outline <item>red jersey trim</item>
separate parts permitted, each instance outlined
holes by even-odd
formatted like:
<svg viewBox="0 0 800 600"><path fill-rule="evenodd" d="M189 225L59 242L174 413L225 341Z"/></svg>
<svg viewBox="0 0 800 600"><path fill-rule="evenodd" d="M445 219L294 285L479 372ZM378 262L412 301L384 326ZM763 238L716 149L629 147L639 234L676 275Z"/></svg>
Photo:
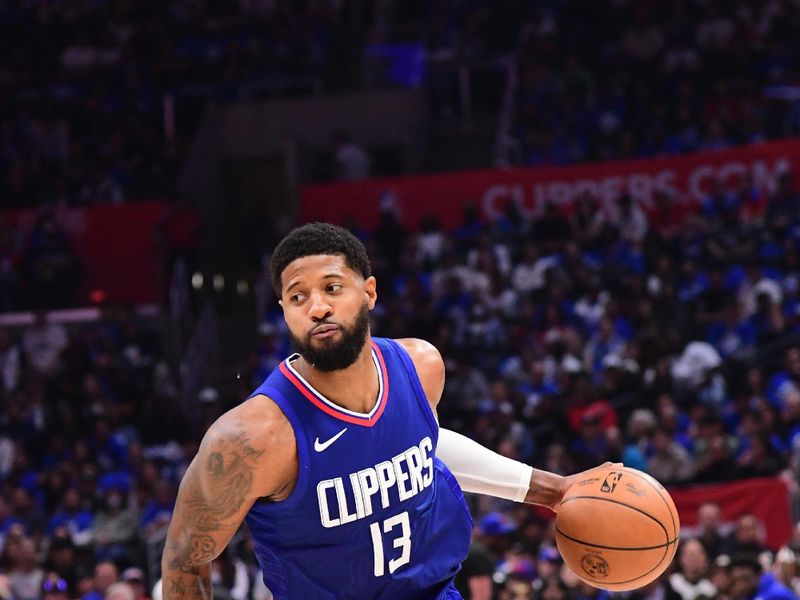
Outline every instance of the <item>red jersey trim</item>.
<svg viewBox="0 0 800 600"><path fill-rule="evenodd" d="M280 363L279 368L282 374L313 404L328 415L348 423L369 427L374 426L386 408L389 390L389 384L386 366L381 350L373 340L371 344L376 356L382 382L382 393L378 401L378 406L373 408L372 416L357 414L337 407L295 374L288 366L288 359Z"/></svg>

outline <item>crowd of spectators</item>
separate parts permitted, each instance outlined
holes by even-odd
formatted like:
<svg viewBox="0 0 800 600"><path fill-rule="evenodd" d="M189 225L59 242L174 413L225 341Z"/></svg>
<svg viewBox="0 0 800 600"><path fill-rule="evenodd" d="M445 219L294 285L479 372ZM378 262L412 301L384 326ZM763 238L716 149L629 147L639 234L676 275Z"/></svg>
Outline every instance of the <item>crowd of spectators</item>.
<svg viewBox="0 0 800 600"><path fill-rule="evenodd" d="M111 297L118 298L127 296L114 287L115 281L90 273L98 264L100 253L115 253L113 248L88 239L87 233L103 235L101 225L89 224L80 209L42 205L37 209L16 214L0 215L0 312L46 309L66 309L97 304ZM143 262L155 272L153 302L167 302L176 263L181 260L189 274L199 270L199 252L203 237L203 226L197 211L185 198L176 195L157 206L158 213L149 225L141 223L143 231L135 238L125 238L125 246L138 242L139 247L149 245L152 251L150 262ZM125 270L129 265L119 264L118 269Z"/></svg>
<svg viewBox="0 0 800 600"><path fill-rule="evenodd" d="M186 140L191 139L198 115L208 100L230 101L254 97L327 91L354 85L350 73L359 66L358 55L372 18L369 2L305 2L254 0L116 0L112 1L72 0L65 2L11 2L0 5L0 127L0 196L5 206L37 206L42 203L96 204L165 196L172 190Z"/></svg>
<svg viewBox="0 0 800 600"><path fill-rule="evenodd" d="M451 107L456 104L454 70L427 78L426 59L445 61L484 57L515 48L514 15L491 2L451 3L441 1L297 0L72 0L65 2L7 2L0 6L0 129L0 196L5 206L37 206L43 203L113 204L168 195L206 104L400 85L426 85L430 90L433 105ZM323 177L347 177L353 174L330 170ZM339 163L342 149L329 149Z"/></svg>
<svg viewBox="0 0 800 600"><path fill-rule="evenodd" d="M162 93L153 71L159 64L148 56L157 49L144 24L135 25L137 17L147 17L147 3L34 2L30 3L4 3L0 10L0 51L5 57L0 68L0 192L4 206L37 206L45 202L78 204L119 203L130 197L149 197L163 192L175 173L169 172L169 157L162 129Z"/></svg>
<svg viewBox="0 0 800 600"><path fill-rule="evenodd" d="M368 86L424 85L436 116L453 114L459 104L459 85L453 65L510 56L517 60L518 80L511 136L522 164L557 164L718 148L796 132L798 118L786 91L796 79L797 30L800 9L790 0L751 1L682 0L666 3L623 0L607 3L555 0L531 4L512 1L308 2L285 0L117 0L106 2L76 1L4 3L0 11L0 195L5 206L36 206L42 203L96 204L165 196L170 193L188 141L207 102L329 92ZM489 93L475 88L473 95Z"/></svg>
<svg viewBox="0 0 800 600"><path fill-rule="evenodd" d="M18 600L102 598L108 587L121 580L148 592L135 598L147 597L151 588L145 574L148 538L169 521L178 478L197 442L191 431L191 422L181 413L178 391L158 336L127 307L106 307L97 323L68 326L52 320L45 311L36 312L34 324L18 329L0 328L0 597ZM129 600L127 594L114 600Z"/></svg>
<svg viewBox="0 0 800 600"><path fill-rule="evenodd" d="M71 307L76 303L82 282L82 265L67 234L53 211L43 208L37 212L28 231L24 233L20 226L0 216L0 312L26 309Z"/></svg>
<svg viewBox="0 0 800 600"><path fill-rule="evenodd" d="M630 0L587 4L579 1L537 3L533 17L525 22L520 38L516 115L514 131L523 164L559 164L715 149L796 133L798 124L793 103L780 93L797 81L796 57L799 49L795 32L800 20L800 7L794 2L779 0L758 1L688 0L661 2Z"/></svg>

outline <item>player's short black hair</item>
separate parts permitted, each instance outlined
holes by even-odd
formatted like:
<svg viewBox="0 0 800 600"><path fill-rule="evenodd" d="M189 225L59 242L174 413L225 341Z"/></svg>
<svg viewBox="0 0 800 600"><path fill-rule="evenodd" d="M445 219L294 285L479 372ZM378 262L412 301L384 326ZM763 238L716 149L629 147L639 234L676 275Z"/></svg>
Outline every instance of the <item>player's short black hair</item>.
<svg viewBox="0 0 800 600"><path fill-rule="evenodd" d="M319 255L335 255L344 257L345 265L365 278L371 277L371 270L366 248L358 238L346 229L329 223L313 222L294 229L279 243L272 255L270 263L271 281L276 294L280 297L282 288L282 272L292 261L306 256Z"/></svg>

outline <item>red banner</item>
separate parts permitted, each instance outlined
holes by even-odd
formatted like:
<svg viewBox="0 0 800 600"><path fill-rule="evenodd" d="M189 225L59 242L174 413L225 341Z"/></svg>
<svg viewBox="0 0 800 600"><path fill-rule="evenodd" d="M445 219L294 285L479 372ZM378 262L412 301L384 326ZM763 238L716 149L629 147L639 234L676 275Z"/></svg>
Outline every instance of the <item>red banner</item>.
<svg viewBox="0 0 800 600"><path fill-rule="evenodd" d="M752 514L759 518L765 527L765 543L771 550L776 550L789 541L792 535L792 522L788 487L782 479L776 477L751 479L719 484L699 485L683 488L673 488L669 490L679 512L682 527L691 528L697 525L697 512L701 504L708 502L716 503L720 506L723 521L733 522L743 514Z"/></svg>
<svg viewBox="0 0 800 600"><path fill-rule="evenodd" d="M94 290L102 291L107 300L117 302L147 303L157 301L157 259L154 241L154 227L167 205L160 201L149 201L116 206L60 207L54 210L56 221L69 239L71 250L81 263L84 297L79 299L83 303L89 303L88 294ZM36 210L31 209L12 212L7 215L17 234L24 243L36 221Z"/></svg>
<svg viewBox="0 0 800 600"><path fill-rule="evenodd" d="M321 220L340 224L353 217L360 225L371 228L377 224L380 204L391 203L398 207L403 221L409 227L416 228L424 216L435 214L448 229L460 225L462 205L470 201L478 205L484 218L495 219L510 201L517 203L523 213L531 216L537 214L546 200L551 200L567 212L577 196L589 191L602 203L614 202L622 192L627 192L646 209L652 205L655 192L663 189L678 203L676 209L683 213L694 210L713 182L719 178L727 188L736 185L742 175L750 175L761 190L774 190L776 177L786 170L800 172L800 139L757 144L731 149L660 158L585 164L576 166L480 170L411 177L378 179L356 182L304 186L301 191L301 216L304 221Z"/></svg>

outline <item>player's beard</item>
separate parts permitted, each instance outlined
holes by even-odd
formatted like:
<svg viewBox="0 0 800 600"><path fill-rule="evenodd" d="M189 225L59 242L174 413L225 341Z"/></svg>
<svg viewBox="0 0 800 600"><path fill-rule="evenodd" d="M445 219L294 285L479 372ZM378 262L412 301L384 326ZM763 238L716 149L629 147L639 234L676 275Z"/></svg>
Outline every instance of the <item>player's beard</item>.
<svg viewBox="0 0 800 600"><path fill-rule="evenodd" d="M368 305L364 303L354 322L349 327L339 323L340 341L335 341L331 338L324 338L314 341L310 332L302 340L290 332L291 343L295 350L309 363L316 369L327 372L344 369L353 364L357 359L366 341L369 330L370 319Z"/></svg>

